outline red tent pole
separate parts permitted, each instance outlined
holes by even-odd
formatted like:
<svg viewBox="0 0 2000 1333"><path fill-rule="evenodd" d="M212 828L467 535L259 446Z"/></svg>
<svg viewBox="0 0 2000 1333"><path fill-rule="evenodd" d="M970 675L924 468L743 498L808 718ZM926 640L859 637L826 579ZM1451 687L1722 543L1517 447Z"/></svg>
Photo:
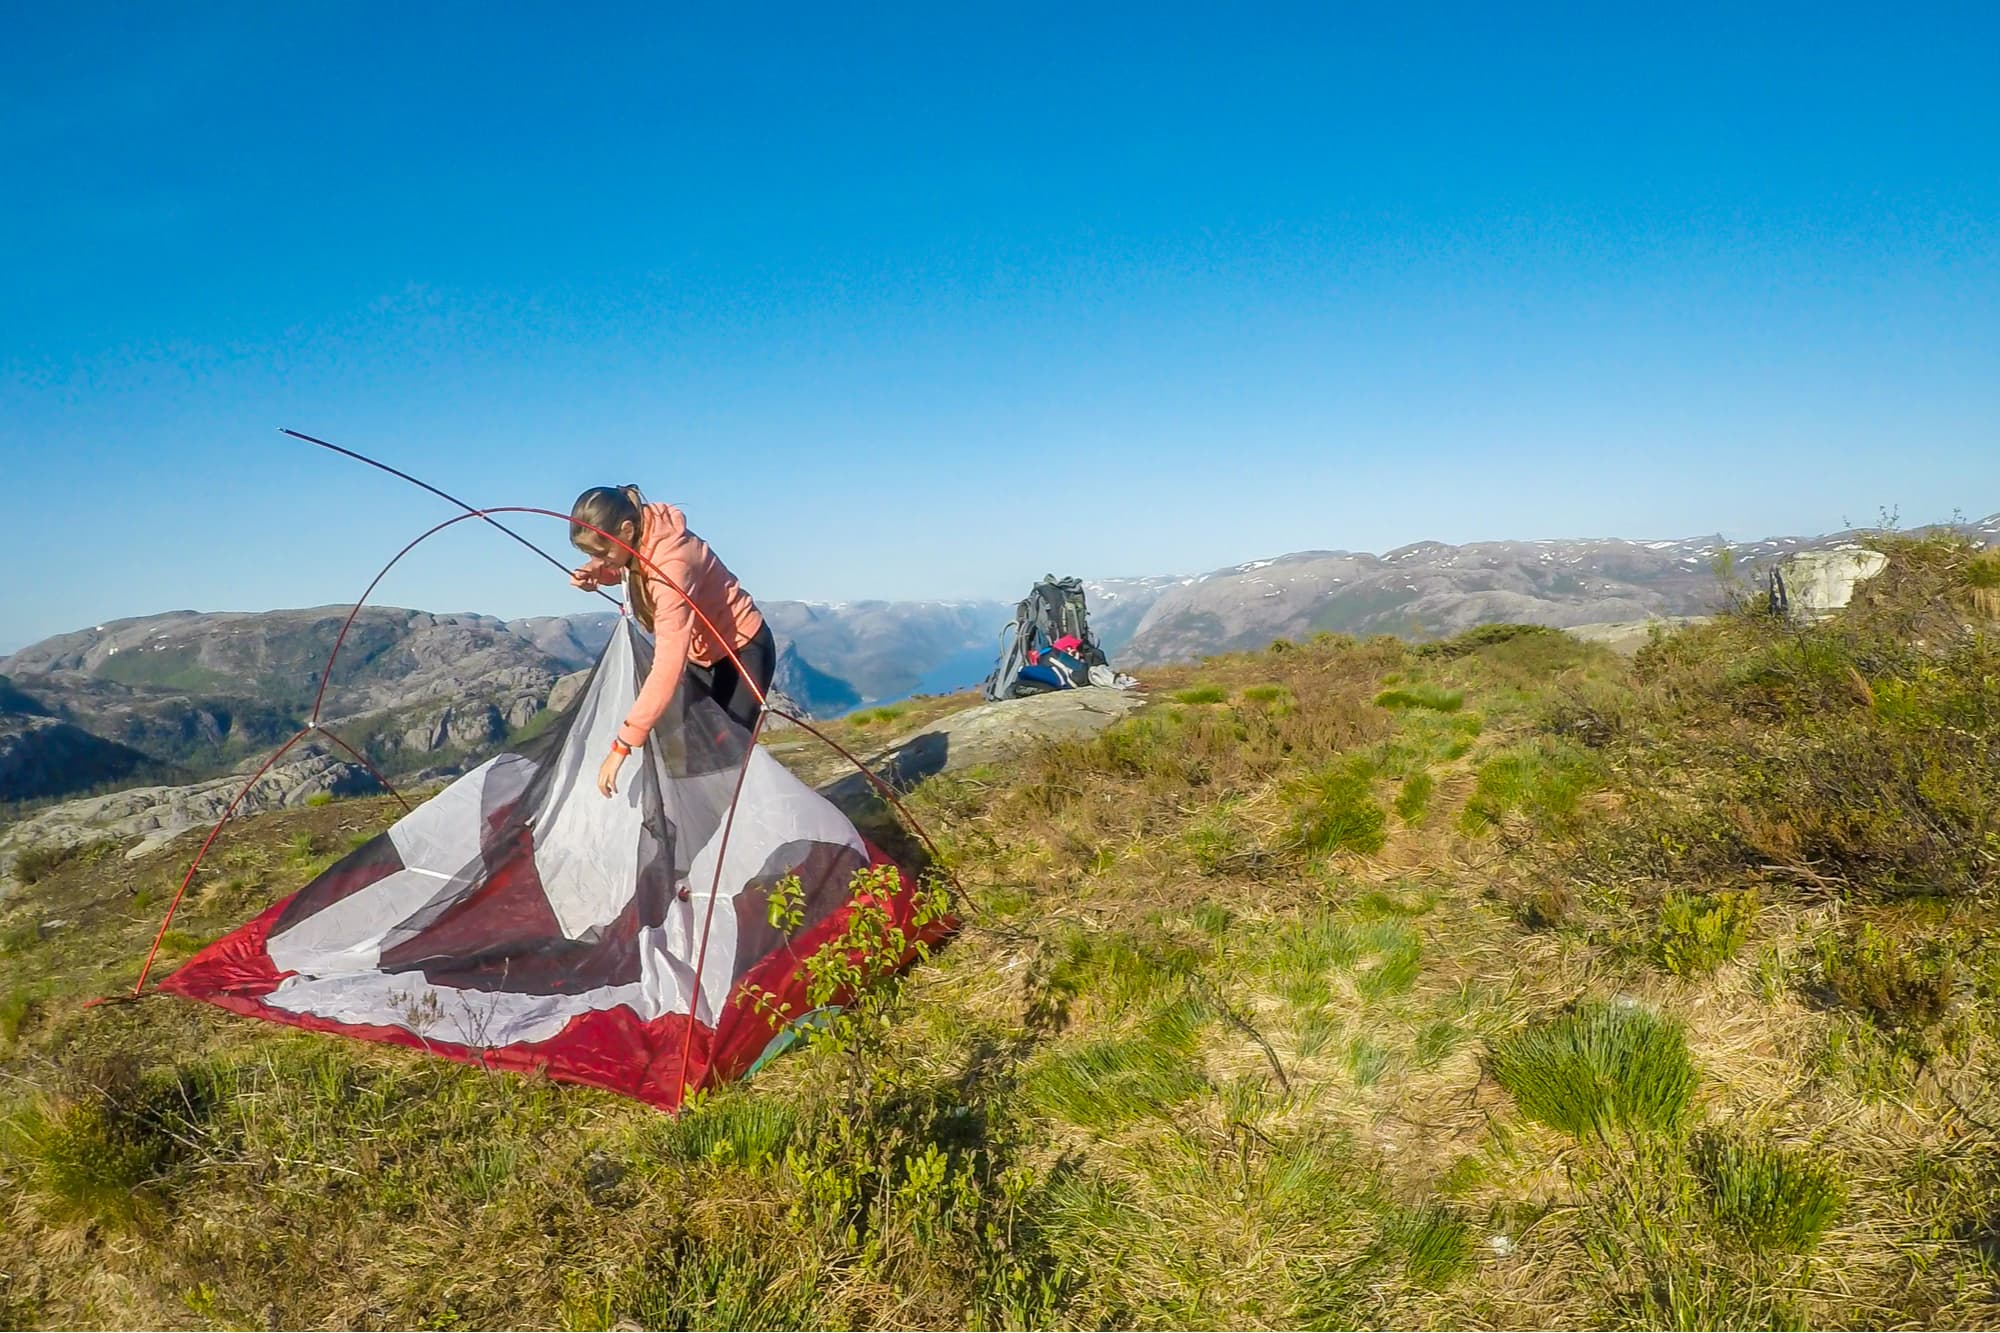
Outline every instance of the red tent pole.
<svg viewBox="0 0 2000 1333"><path fill-rule="evenodd" d="M309 723L268 758L231 802L202 845L174 897L135 985L134 994L141 993L177 908L200 865L224 825L253 786L299 740L319 728L318 720L334 665L359 611L388 572L417 546L443 529L473 518L485 519L562 569L561 563L492 519L494 513L530 513L563 520L588 529L629 553L644 569L678 596L725 654L759 702L760 710L737 779L725 824L698 952L681 1064L681 1096L687 1092L687 1070L715 904L738 799L761 733L767 705L767 693L747 670L736 649L681 586L633 546L607 531L555 511L532 506L502 506L480 511L401 472L325 442L289 431L285 432L377 466L461 506L466 512L441 522L408 543L377 573L344 621L320 678ZM822 731L792 714L783 714L832 747L878 789L919 836L938 864L944 864L934 842L902 803L893 788ZM330 732L323 733L360 762L409 810L408 804L358 751Z"/></svg>
<svg viewBox="0 0 2000 1333"><path fill-rule="evenodd" d="M696 957L687 1024L681 1053L679 1103L684 1102L688 1089L688 1068L693 1038L698 1019L698 1006L702 991L703 974L715 907L740 794L762 730L765 714L761 708L749 735L749 744L739 769L721 834L716 865Z"/></svg>
<svg viewBox="0 0 2000 1333"><path fill-rule="evenodd" d="M135 996L142 992L152 965L180 902L207 853L226 822L257 781L288 751L313 729L304 727L272 754L241 788L218 819L196 855L173 898L152 944L133 992Z"/></svg>

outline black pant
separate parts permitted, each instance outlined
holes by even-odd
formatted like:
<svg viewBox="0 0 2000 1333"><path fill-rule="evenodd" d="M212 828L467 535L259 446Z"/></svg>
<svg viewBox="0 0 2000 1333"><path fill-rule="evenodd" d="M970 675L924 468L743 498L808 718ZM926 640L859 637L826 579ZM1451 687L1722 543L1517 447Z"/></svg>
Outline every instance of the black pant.
<svg viewBox="0 0 2000 1333"><path fill-rule="evenodd" d="M743 674L726 655L711 668L690 663L687 669L688 681L721 706L727 715L747 729L754 726L761 708L757 692L769 690L775 669L776 653L772 631L766 623L749 643L737 649L737 656L757 688L754 692L745 681Z"/></svg>

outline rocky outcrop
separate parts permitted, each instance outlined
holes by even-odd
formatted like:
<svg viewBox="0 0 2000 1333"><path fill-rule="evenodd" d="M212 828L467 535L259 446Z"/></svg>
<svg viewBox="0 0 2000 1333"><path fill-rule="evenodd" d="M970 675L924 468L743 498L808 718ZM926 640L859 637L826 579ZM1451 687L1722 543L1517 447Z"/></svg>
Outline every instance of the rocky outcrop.
<svg viewBox="0 0 2000 1333"><path fill-rule="evenodd" d="M327 656L347 619L347 607L257 613L176 613L106 624L32 645L9 658L14 675L0 701L20 695L73 729L62 732L41 728L34 749L61 743L70 752L96 756L67 781L56 764L14 765L25 775L10 788L17 800L56 796L135 774L144 767L175 768L197 775L220 772L247 756L261 756L296 732L317 698ZM561 671L560 662L497 619L476 615L442 615L391 608L366 608L354 619L326 687L322 720L351 744L370 748L393 772L441 751L469 753L494 744L539 712ZM582 623L565 626L560 637L572 642L591 628Z"/></svg>
<svg viewBox="0 0 2000 1333"><path fill-rule="evenodd" d="M898 789L906 790L927 777L1003 760L1042 740L1090 736L1134 713L1148 701L1140 691L1087 687L970 706L905 734L887 746L861 756L871 770ZM873 784L816 739L805 738L772 747L781 759L844 809L854 812L872 800Z"/></svg>
<svg viewBox="0 0 2000 1333"><path fill-rule="evenodd" d="M411 753L429 753L449 748L470 749L498 742L506 736L507 726L499 710L490 704L461 707L454 705L435 711L402 734L398 748Z"/></svg>
<svg viewBox="0 0 2000 1333"><path fill-rule="evenodd" d="M620 615L616 609L559 616L527 617L504 622L509 631L524 638L568 671L582 670L594 665L608 642Z"/></svg>
<svg viewBox="0 0 2000 1333"><path fill-rule="evenodd" d="M573 672L560 678L551 689L544 705L549 711L559 713L575 701L589 681L591 671L587 669Z"/></svg>
<svg viewBox="0 0 2000 1333"><path fill-rule="evenodd" d="M1887 567L1887 557L1881 552L1855 545L1801 553L1779 563L1773 585L1774 603L1795 619L1816 621L1848 606L1858 585L1878 575Z"/></svg>
<svg viewBox="0 0 2000 1333"><path fill-rule="evenodd" d="M1688 626L1707 622L1711 617L1655 617L1642 620L1586 624L1567 627L1567 633L1583 641L1602 645L1621 655L1630 656L1653 640L1655 636L1667 634Z"/></svg>
<svg viewBox="0 0 2000 1333"><path fill-rule="evenodd" d="M113 622L31 645L8 659L15 681L98 734L113 734L96 717L123 705L171 699L249 699L295 713L311 706L328 656L347 619L348 607L253 613L175 613ZM551 656L496 618L471 614L444 615L394 608L366 608L353 620L327 686L327 714L348 716L389 711L432 699L451 701L477 690L486 694L545 692L562 668Z"/></svg>
<svg viewBox="0 0 2000 1333"><path fill-rule="evenodd" d="M0 830L0 882L18 854L30 848L67 847L110 840L124 846L130 855L139 855L189 830L213 825L242 787L243 776L232 776L184 786L147 786L71 801L40 811ZM361 767L319 752L289 758L273 768L250 789L237 811L242 815L304 805L316 795L348 796L378 789L375 780Z"/></svg>

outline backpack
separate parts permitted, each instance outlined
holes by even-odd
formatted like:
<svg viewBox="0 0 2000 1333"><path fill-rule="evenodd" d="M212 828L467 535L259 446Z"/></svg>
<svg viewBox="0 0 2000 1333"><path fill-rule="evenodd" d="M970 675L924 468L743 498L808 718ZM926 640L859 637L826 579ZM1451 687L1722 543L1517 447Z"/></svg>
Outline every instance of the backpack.
<svg viewBox="0 0 2000 1333"><path fill-rule="evenodd" d="M1000 657L982 689L985 699L996 700L1014 697L1021 670L1030 663L1030 653L1040 656L1059 640L1073 636L1079 643L1074 655L1086 669L1107 663L1107 658L1090 633L1082 581L1074 577L1059 579L1048 573L1017 606L1013 622L1002 632Z"/></svg>

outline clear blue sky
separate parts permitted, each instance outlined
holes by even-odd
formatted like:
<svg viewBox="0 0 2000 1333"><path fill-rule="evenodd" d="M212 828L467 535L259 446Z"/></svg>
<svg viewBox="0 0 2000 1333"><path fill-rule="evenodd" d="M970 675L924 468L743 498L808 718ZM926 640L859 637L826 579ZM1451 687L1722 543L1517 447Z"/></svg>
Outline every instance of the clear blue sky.
<svg viewBox="0 0 2000 1333"><path fill-rule="evenodd" d="M1188 572L1299 548L1383 549L1417 539L1823 531L1897 505L1906 522L2000 509L2000 11L1991 6L1622 6L718 6L341 5L17 6L0 49L0 561L0 649L120 615L351 601L383 558L444 511L437 501L274 433L288 424L388 458L476 501L564 507L587 484L632 481L679 503L761 597L1016 595L1035 574ZM588 606L534 559L466 526L426 547L383 587L384 602L515 615Z"/></svg>

